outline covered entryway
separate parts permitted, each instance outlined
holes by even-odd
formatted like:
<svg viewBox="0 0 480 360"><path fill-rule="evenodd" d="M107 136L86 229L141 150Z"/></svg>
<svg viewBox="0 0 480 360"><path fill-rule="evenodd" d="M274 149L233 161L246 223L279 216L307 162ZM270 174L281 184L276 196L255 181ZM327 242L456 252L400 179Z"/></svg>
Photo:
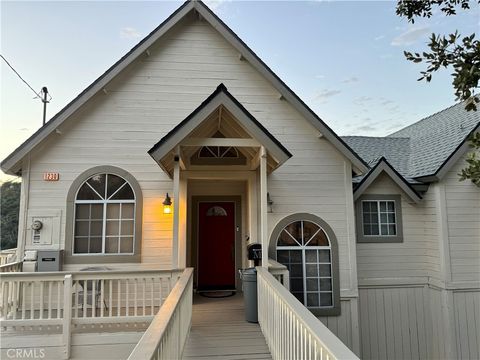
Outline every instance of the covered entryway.
<svg viewBox="0 0 480 360"><path fill-rule="evenodd" d="M247 265L245 257L240 256L249 242L263 243L263 257L268 259L267 224L267 176L280 166L292 156L288 150L236 99L227 90L222 83L199 107L161 139L148 153L173 180L173 229L172 264L174 268L195 267L197 271L197 285L199 289L236 289L236 269ZM203 193L194 193L195 196L215 195L220 196L232 195L241 197L241 211L244 215L243 223L233 221L240 212L237 208L217 199L206 199L204 203L192 204L191 181L200 181L208 183ZM245 186L242 192L220 191L218 182L242 182ZM206 216L210 210L218 216ZM226 211L226 216L217 215ZM214 188L217 192L207 193Z"/></svg>

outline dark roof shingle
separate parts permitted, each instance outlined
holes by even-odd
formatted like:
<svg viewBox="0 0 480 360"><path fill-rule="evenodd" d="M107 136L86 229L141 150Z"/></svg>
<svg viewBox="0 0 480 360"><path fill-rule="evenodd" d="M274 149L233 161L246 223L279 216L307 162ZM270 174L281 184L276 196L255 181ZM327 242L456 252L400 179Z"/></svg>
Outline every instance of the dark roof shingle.
<svg viewBox="0 0 480 360"><path fill-rule="evenodd" d="M348 136L342 137L347 144L353 148L372 168L383 155L395 169L403 176L408 179L433 175L438 171L454 151L462 144L465 139L480 123L480 111L473 111L467 112L464 108L464 103L459 103L423 119L407 127L385 137Z"/></svg>

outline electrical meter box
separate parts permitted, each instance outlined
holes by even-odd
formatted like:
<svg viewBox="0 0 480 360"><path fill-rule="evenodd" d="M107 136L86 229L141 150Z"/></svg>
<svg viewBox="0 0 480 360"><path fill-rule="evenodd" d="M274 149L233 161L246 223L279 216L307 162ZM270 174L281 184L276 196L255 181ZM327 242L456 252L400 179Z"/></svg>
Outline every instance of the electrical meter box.
<svg viewBox="0 0 480 360"><path fill-rule="evenodd" d="M37 271L41 272L58 271L62 271L63 257L63 250L37 250L38 257L37 262Z"/></svg>
<svg viewBox="0 0 480 360"><path fill-rule="evenodd" d="M26 248L30 250L37 249L45 249L60 248L60 234L61 212L59 211L44 209L36 209L34 210L30 210L28 215L27 236Z"/></svg>

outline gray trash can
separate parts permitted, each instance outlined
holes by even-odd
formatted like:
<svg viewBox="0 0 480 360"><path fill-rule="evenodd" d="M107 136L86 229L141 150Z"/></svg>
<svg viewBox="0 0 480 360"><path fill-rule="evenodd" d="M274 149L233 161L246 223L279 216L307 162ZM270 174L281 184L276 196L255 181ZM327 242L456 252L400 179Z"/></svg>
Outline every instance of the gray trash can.
<svg viewBox="0 0 480 360"><path fill-rule="evenodd" d="M257 285L257 272L255 268L249 268L245 269L239 270L242 281L242 286L244 299L245 315L246 321L254 323L258 323Z"/></svg>

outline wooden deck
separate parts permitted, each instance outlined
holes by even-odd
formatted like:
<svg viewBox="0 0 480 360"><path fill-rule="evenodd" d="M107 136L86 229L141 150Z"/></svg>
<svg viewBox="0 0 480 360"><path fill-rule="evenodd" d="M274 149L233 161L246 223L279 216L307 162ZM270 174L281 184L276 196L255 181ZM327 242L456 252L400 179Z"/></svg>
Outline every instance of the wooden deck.
<svg viewBox="0 0 480 360"><path fill-rule="evenodd" d="M183 359L187 360L196 359L226 359L230 360L237 359L272 359L260 328L258 324L250 323L245 320L243 298L241 293L231 297L215 299L195 295L193 308L192 327L184 352Z"/></svg>

